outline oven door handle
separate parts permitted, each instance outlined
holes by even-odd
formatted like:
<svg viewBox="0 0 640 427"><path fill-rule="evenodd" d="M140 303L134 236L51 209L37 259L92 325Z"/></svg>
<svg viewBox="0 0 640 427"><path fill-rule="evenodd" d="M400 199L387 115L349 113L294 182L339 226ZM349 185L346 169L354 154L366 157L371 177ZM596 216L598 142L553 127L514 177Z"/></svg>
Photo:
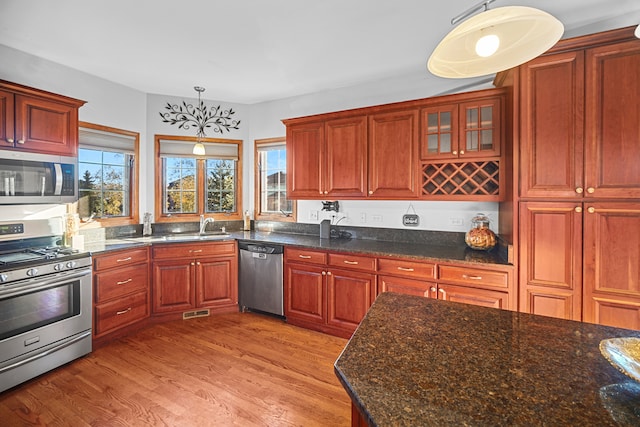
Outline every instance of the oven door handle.
<svg viewBox="0 0 640 427"><path fill-rule="evenodd" d="M83 339L91 335L92 331L91 330L87 330L57 345L42 352L34 355L25 359L18 361L10 365L0 368L0 374L10 370L34 361L46 356L50 355Z"/></svg>
<svg viewBox="0 0 640 427"><path fill-rule="evenodd" d="M78 279L91 274L91 268L86 268L73 273L54 274L54 276L44 281L36 279L28 279L31 280L38 280L30 285L20 285L20 282L15 283L8 289L0 290L0 299L17 296L28 293L39 291L58 286L64 283Z"/></svg>

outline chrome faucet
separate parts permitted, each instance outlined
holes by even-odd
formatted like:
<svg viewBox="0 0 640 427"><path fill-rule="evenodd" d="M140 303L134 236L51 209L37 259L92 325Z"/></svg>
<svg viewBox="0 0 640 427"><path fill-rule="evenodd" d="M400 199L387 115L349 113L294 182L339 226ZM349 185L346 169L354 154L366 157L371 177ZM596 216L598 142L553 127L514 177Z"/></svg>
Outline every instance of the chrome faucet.
<svg viewBox="0 0 640 427"><path fill-rule="evenodd" d="M204 215L201 215L200 218L200 227L199 234L204 234L206 226L208 223L212 223L214 222L214 218L210 217L205 219Z"/></svg>

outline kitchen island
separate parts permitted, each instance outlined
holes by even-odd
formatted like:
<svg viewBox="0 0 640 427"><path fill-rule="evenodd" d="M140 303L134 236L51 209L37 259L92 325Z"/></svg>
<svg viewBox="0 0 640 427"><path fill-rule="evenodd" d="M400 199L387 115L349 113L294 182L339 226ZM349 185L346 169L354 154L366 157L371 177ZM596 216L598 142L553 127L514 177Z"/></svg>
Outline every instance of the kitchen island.
<svg viewBox="0 0 640 427"><path fill-rule="evenodd" d="M353 425L391 426L446 425L510 426L553 425L640 425L640 385L614 368L599 352L599 342L606 338L631 336L640 337L640 332L528 314L392 293L380 294L335 364L335 372L353 401Z"/></svg>

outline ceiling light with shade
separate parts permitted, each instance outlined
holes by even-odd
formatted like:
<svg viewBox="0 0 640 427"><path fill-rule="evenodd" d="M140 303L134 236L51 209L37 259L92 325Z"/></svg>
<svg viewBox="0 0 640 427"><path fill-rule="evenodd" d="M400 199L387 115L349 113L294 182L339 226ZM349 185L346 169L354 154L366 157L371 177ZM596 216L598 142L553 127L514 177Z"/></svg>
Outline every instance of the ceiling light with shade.
<svg viewBox="0 0 640 427"><path fill-rule="evenodd" d="M448 78L465 78L476 77L494 73L512 68L533 59L546 51L560 39L564 32L564 25L553 16L539 9L521 6L507 6L489 10L488 5L496 0L484 0L451 20L452 26L484 8L485 10L458 25L438 44L428 60L427 66L429 71L437 76Z"/></svg>

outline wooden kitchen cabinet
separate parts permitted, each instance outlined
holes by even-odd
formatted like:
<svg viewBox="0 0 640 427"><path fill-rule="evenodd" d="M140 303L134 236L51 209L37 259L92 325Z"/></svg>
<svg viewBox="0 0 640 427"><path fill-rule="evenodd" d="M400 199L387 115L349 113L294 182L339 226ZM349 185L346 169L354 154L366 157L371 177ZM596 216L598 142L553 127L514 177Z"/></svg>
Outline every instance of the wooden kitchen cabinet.
<svg viewBox="0 0 640 427"><path fill-rule="evenodd" d="M0 80L0 148L75 157L77 153L78 139L78 109L85 103L82 101Z"/></svg>
<svg viewBox="0 0 640 427"><path fill-rule="evenodd" d="M372 197L390 199L408 199L417 198L418 194L417 173L418 165L417 158L419 119L418 109L410 109L403 111L385 112L369 115L369 174L368 195Z"/></svg>
<svg viewBox="0 0 640 427"><path fill-rule="evenodd" d="M493 265L489 266L483 265L476 266L452 264L438 264L438 273L437 286L431 289L431 297L470 304L504 309L517 310L517 296L514 290L513 267L508 265L503 266Z"/></svg>
<svg viewBox="0 0 640 427"><path fill-rule="evenodd" d="M286 131L287 193L288 198L312 199L320 197L323 193L323 173L322 164L324 140L324 121L308 122L287 125Z"/></svg>
<svg viewBox="0 0 640 427"><path fill-rule="evenodd" d="M150 316L149 291L149 249L145 247L95 255L93 259L94 307L94 324L93 333L94 339L101 339L114 333L125 329L141 322Z"/></svg>
<svg viewBox="0 0 640 427"><path fill-rule="evenodd" d="M432 287L436 285L436 265L432 263L393 258L378 258L377 264L378 282L378 294L385 292L394 292L425 297L430 297Z"/></svg>
<svg viewBox="0 0 640 427"><path fill-rule="evenodd" d="M159 245L153 247L153 314L171 313L175 314L202 308L218 312L225 312L238 310L237 269L237 253L235 240L222 242L210 242L194 244L190 243Z"/></svg>
<svg viewBox="0 0 640 427"><path fill-rule="evenodd" d="M375 298L376 292L375 258L358 255L331 253L293 248L285 248L285 314L288 323L348 338L355 330Z"/></svg>
<svg viewBox="0 0 640 427"><path fill-rule="evenodd" d="M582 204L573 202L522 202L520 206L520 218L522 246L520 252L520 311L529 313L579 321L582 319Z"/></svg>
<svg viewBox="0 0 640 427"><path fill-rule="evenodd" d="M420 156L422 160L471 158L500 156L502 136L502 96L494 96L484 98L474 99L448 104L430 106L421 110L421 143Z"/></svg>

